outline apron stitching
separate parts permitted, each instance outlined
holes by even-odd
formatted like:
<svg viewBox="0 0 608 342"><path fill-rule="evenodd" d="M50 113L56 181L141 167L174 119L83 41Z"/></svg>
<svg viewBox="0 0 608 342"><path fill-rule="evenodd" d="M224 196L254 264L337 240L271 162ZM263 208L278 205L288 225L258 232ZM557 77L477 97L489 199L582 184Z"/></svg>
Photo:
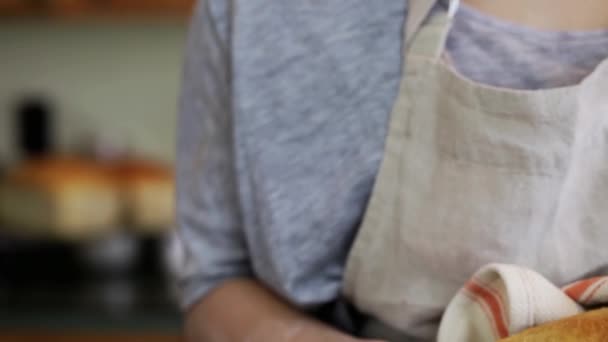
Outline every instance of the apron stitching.
<svg viewBox="0 0 608 342"><path fill-rule="evenodd" d="M520 121L537 124L551 126L555 126L556 123L563 123L564 118L568 118L568 115L555 115L539 113L531 114L521 114L521 112L508 112L487 107L474 104L462 96L455 96L451 98L455 100L460 104L467 109L479 109L483 111L485 116L498 117L498 118L513 121ZM410 81L422 78L429 75L425 68L419 68L422 70L413 70L409 72L407 76ZM454 72L449 71L449 68L439 72L447 73L451 77L459 77L455 75L450 75ZM474 88L483 87L484 85L477 83L473 83L470 85ZM509 94L516 96L521 95L514 92ZM511 90L506 89L500 91L510 92ZM412 70L418 66L411 66ZM566 123L561 126L568 126ZM448 68L444 64L443 68ZM456 90L457 93L460 90Z"/></svg>
<svg viewBox="0 0 608 342"><path fill-rule="evenodd" d="M487 160L476 160L457 156L444 150L440 146L436 151L440 157L447 157L447 161L459 162L466 165L486 166L501 170L513 174L518 174L532 176L540 176L546 178L561 178L565 175L558 173L544 172L537 170L546 168L533 167L536 171L532 171L527 167L516 168L503 163L494 162ZM429 148L425 143L411 139L409 140L413 145L417 145L424 148ZM551 169L550 167L545 169ZM565 170L561 172L565 173Z"/></svg>

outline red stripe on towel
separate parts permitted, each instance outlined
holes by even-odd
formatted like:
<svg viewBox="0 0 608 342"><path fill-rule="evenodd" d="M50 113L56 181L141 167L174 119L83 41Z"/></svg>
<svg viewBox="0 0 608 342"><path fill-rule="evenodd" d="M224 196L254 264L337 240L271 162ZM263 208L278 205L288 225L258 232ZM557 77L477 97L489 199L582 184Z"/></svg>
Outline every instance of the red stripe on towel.
<svg viewBox="0 0 608 342"><path fill-rule="evenodd" d="M580 303L584 294L588 289L599 281L605 278L603 277L595 277L576 282L570 285L563 289L566 294L575 301Z"/></svg>
<svg viewBox="0 0 608 342"><path fill-rule="evenodd" d="M503 314L501 298L500 297L476 282L476 280L472 279L465 285L465 289L475 298L483 303L489 310L490 318L494 324L499 338L504 338L509 336L509 334L505 318Z"/></svg>
<svg viewBox="0 0 608 342"><path fill-rule="evenodd" d="M590 303L593 299L593 298L598 291L598 290L602 288L602 287L608 280L608 278L603 277L602 279L597 282L596 283L595 287L591 290L584 300L585 301L581 304L586 304Z"/></svg>

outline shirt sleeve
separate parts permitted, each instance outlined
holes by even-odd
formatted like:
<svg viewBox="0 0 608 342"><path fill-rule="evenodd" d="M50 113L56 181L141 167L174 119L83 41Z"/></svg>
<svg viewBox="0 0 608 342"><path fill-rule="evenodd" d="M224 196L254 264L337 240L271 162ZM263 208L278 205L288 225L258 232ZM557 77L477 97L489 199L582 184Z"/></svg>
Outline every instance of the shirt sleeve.
<svg viewBox="0 0 608 342"><path fill-rule="evenodd" d="M180 110L178 122L177 159L177 227L178 245L183 258L178 271L177 284L180 294L180 303L183 309L187 309L226 279L250 275L249 260L241 223L236 186L231 113L230 55L227 19L218 8L228 8L230 0L200 0L196 8L189 34L180 100Z"/></svg>

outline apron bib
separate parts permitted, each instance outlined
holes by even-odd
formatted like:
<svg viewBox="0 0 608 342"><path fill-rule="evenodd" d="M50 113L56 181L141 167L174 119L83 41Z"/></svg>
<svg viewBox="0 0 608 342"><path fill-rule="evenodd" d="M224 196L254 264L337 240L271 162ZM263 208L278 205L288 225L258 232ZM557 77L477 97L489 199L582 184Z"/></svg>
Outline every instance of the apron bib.
<svg viewBox="0 0 608 342"><path fill-rule="evenodd" d="M452 15L442 10L435 10L428 16L436 0L410 0L410 10L405 31L405 62L399 93L392 113L383 160L363 222L348 259L344 283L345 296L361 311L372 316L384 325L414 338L431 341L435 338L441 314L458 289L481 267L490 263L516 264L535 270L557 285L567 284L608 264L608 60L603 63L579 85L545 90L512 90L477 84L457 74L442 58Z"/></svg>

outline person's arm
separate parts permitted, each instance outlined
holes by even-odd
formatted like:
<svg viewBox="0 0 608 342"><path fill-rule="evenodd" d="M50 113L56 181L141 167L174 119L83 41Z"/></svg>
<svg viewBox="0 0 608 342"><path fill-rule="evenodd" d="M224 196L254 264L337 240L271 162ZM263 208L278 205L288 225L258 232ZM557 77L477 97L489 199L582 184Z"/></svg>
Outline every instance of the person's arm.
<svg viewBox="0 0 608 342"><path fill-rule="evenodd" d="M186 334L188 342L324 342L349 342L360 341L309 317L288 305L254 280L230 280L215 290L207 297L191 309L186 324Z"/></svg>
<svg viewBox="0 0 608 342"><path fill-rule="evenodd" d="M177 281L181 294L182 308L188 309L186 329L187 342L314 342L319 341L346 342L355 340L303 314L272 293L251 277L250 262L240 216L235 172L231 104L229 30L229 16L218 18L218 12L210 10L210 0L199 0L189 38L181 93L177 156L177 214L178 236L184 259ZM213 5L223 4L217 0Z"/></svg>

